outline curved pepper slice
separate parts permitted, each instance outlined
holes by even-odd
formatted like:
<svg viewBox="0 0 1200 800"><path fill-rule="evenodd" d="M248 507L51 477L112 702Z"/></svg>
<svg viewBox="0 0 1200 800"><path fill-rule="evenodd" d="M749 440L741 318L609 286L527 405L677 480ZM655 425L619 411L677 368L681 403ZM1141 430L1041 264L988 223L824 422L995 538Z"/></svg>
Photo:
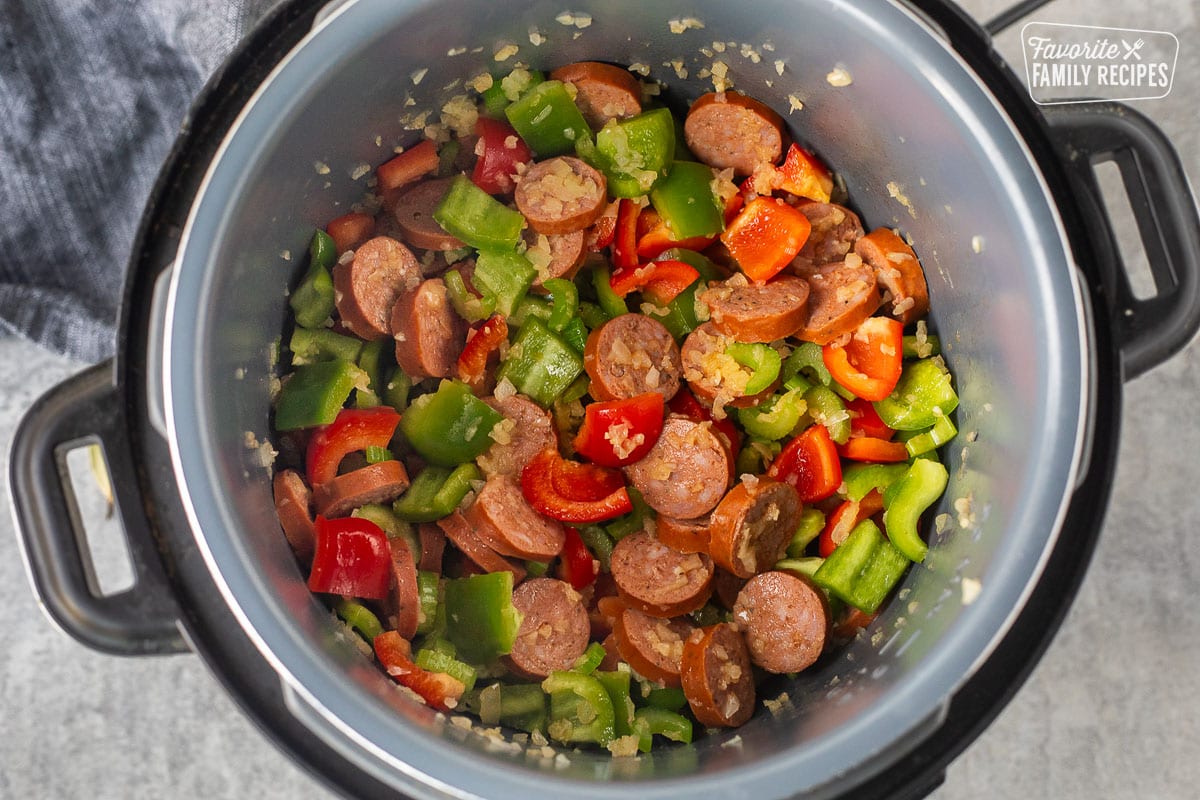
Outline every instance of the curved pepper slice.
<svg viewBox="0 0 1200 800"><path fill-rule="evenodd" d="M941 358L937 356L912 362L905 366L899 381L891 394L875 404L875 408L883 422L896 430L917 431L933 426L942 417L947 416L957 407L959 399L952 386L952 379Z"/></svg>
<svg viewBox="0 0 1200 800"><path fill-rule="evenodd" d="M916 459L903 476L890 486L883 494L884 511L883 522L889 539L896 548L911 561L922 562L927 552L927 546L921 538L917 528L920 515L942 496L948 482L948 472L940 462L927 459Z"/></svg>
<svg viewBox="0 0 1200 800"><path fill-rule="evenodd" d="M634 508L620 473L613 470L566 461L553 448L548 448L533 458L523 471L521 481L523 495L533 508L547 517L570 523L583 523L604 521L627 513Z"/></svg>
<svg viewBox="0 0 1200 800"><path fill-rule="evenodd" d="M412 660L410 644L395 631L387 631L375 637L373 644L377 658L391 677L399 683L417 693L432 707L442 710L452 710L465 692L465 685L459 680L445 673L427 671L417 666Z"/></svg>
<svg viewBox="0 0 1200 800"><path fill-rule="evenodd" d="M825 499L836 492L842 481L841 463L834 443L825 426L817 424L811 426L787 444L768 470L768 477L791 484L798 492L803 503L810 503Z"/></svg>
<svg viewBox="0 0 1200 800"><path fill-rule="evenodd" d="M851 418L851 437L870 437L889 441L893 438L895 431L884 423L880 418L872 403L862 398L856 398L844 404Z"/></svg>
<svg viewBox="0 0 1200 800"><path fill-rule="evenodd" d="M873 490L859 501L847 500L830 515L820 535L818 543L818 553L823 558L828 558L859 524L883 510L883 499L879 490Z"/></svg>
<svg viewBox="0 0 1200 800"><path fill-rule="evenodd" d="M884 439L872 437L851 437L845 443L838 445L838 452L842 457L852 461L872 463L894 463L908 461L909 453L905 443L888 441Z"/></svg>
<svg viewBox="0 0 1200 800"><path fill-rule="evenodd" d="M456 363L456 376L469 386L474 393L481 394L484 390L489 358L494 354L498 355L501 344L508 341L508 324L502 315L495 315L473 331Z"/></svg>
<svg viewBox="0 0 1200 800"><path fill-rule="evenodd" d="M681 261L662 260L652 262L630 269L620 269L613 273L610 282L613 292L619 297L623 298L632 292L640 290L649 295L651 300L658 304L663 305L670 302L695 282L700 276L696 268Z"/></svg>
<svg viewBox="0 0 1200 800"><path fill-rule="evenodd" d="M332 423L317 430L308 444L306 459L306 470L310 485L316 487L336 477L338 468L343 458L350 453L365 450L368 446L387 447L402 416L388 405L365 409L342 409Z"/></svg>
<svg viewBox="0 0 1200 800"><path fill-rule="evenodd" d="M870 317L858 326L844 345L828 344L823 347L823 360L834 380L860 398L871 401L879 401L888 397L896 387L902 373L903 325L899 320L883 317Z"/></svg>
<svg viewBox="0 0 1200 800"><path fill-rule="evenodd" d="M541 683L542 690L550 696L550 720L547 730L550 738L563 742L597 742L604 747L615 738L615 712L609 693L597 679L591 676L567 671L555 671Z"/></svg>
<svg viewBox="0 0 1200 800"><path fill-rule="evenodd" d="M628 399L591 403L586 408L584 421L573 443L576 452L596 464L607 467L621 467L639 460L647 454L657 441L663 426L664 401L661 393L649 392Z"/></svg>
<svg viewBox="0 0 1200 800"><path fill-rule="evenodd" d="M383 599L388 596L392 579L390 550L386 535L378 525L366 519L351 517L330 520L318 515L315 522L316 534L316 546L307 586L311 591L372 599Z"/></svg>
<svg viewBox="0 0 1200 800"><path fill-rule="evenodd" d="M565 540L561 555L560 577L572 585L575 590L579 591L590 585L596 580L599 565L575 528L567 527Z"/></svg>
<svg viewBox="0 0 1200 800"><path fill-rule="evenodd" d="M813 154L793 143L789 148L783 164L777 170L775 185L780 188L794 195L811 199L823 203L829 202L833 185L832 177L829 171Z"/></svg>
<svg viewBox="0 0 1200 800"><path fill-rule="evenodd" d="M471 176L471 181L489 194L507 194L513 192L516 184L514 177L518 172L518 165L529 163L533 157L530 149L511 126L502 121L481 116L476 121L475 132L482 144L480 152Z"/></svg>
<svg viewBox="0 0 1200 800"><path fill-rule="evenodd" d="M726 354L742 365L752 370L752 374L744 389L744 395L754 395L766 390L777 380L780 374L782 359L778 352L765 343L755 343L733 342L726 346Z"/></svg>

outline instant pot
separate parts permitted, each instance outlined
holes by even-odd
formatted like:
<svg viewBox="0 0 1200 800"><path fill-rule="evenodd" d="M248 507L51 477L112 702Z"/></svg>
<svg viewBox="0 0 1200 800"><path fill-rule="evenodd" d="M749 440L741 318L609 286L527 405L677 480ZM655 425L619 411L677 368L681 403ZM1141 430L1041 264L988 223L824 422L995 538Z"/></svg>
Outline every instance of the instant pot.
<svg viewBox="0 0 1200 800"><path fill-rule="evenodd" d="M1123 383L1174 354L1200 327L1200 226L1194 197L1172 147L1152 124L1125 106L1103 101L1037 108L993 48L986 32L954 6L933 0L862 3L836 0L530 2L358 0L330 4L299 0L282 3L240 47L198 99L152 194L134 250L124 299L118 357L57 386L31 409L14 438L10 480L31 581L52 619L85 644L115 654L197 652L261 728L298 762L350 797L480 797L921 797L937 785L947 764L981 732L1019 687L1053 636L1078 586L1098 534L1114 468ZM340 634L331 614L310 592L278 526L259 442L269 440L270 390L292 282L311 231L363 195L363 172L422 135L413 110L435 109L481 72L504 73L518 62L546 68L579 59L645 66L677 109L712 87L709 75L719 60L735 87L783 111L792 131L838 170L867 226L896 225L912 237L928 276L934 326L960 390L959 436L946 454L950 488L926 524L931 548L874 624L842 651L798 677L767 685L761 696L779 699L745 726L631 760L565 749L551 759L492 739L401 697L392 682ZM103 445L137 578L131 589L104 597L90 572L78 510L66 482L65 452L89 441ZM1153 296L1134 296L1092 168L1107 160L1118 164L1154 276ZM825 80L838 67L852 80Z"/></svg>

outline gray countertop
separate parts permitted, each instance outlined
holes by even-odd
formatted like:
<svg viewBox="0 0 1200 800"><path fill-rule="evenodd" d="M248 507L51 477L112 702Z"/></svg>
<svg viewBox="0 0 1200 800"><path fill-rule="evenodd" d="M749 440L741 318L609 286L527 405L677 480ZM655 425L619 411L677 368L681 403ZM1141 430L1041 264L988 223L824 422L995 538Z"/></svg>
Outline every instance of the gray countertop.
<svg viewBox="0 0 1200 800"><path fill-rule="evenodd" d="M1034 673L1000 717L952 766L935 800L1034 798L1170 800L1196 797L1200 774L1200 616L1192 605L1200 593L1200 547L1196 543L1200 504L1200 429L1194 407L1200 392L1200 343L1195 342L1170 362L1126 386L1119 466L1111 504L1090 571L1060 632ZM125 660L93 653L56 631L37 608L23 573L10 515L0 513L0 624L6 635L0 651L0 706L5 710L0 742L0 798L284 798L328 796L327 792L272 747L239 712L195 655ZM1200 29L1197 6L1189 0L1150 0L1136 5L1062 0L1033 15L1036 20L1172 31L1181 41L1176 83L1169 98L1134 104L1163 128L1177 146L1193 178L1200 174ZM8 446L18 418L40 393L83 367L20 340L0 338L0 464L7 475ZM998 47L1015 65L1022 63L1017 33L1011 30L999 38ZM1003 0L974 0L964 5L983 19L1009 4ZM1123 246L1135 242L1131 223L1120 230ZM0 507L8 506L8 482L0 482Z"/></svg>

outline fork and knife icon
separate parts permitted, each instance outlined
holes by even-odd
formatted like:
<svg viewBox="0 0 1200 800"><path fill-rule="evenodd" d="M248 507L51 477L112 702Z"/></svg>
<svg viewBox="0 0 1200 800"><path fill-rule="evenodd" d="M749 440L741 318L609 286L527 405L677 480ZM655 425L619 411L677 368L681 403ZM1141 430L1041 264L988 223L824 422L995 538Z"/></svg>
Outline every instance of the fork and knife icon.
<svg viewBox="0 0 1200 800"><path fill-rule="evenodd" d="M1122 59L1128 61L1131 56L1140 61L1143 59L1139 52L1145 43L1143 39L1139 38L1132 44L1121 38L1121 44L1125 50L1124 54Z"/></svg>

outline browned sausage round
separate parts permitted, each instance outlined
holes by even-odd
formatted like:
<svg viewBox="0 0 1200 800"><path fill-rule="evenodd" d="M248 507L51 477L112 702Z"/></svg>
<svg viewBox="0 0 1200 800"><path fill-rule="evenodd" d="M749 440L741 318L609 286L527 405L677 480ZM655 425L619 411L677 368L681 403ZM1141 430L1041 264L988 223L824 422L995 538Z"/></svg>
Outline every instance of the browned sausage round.
<svg viewBox="0 0 1200 800"><path fill-rule="evenodd" d="M611 571L620 596L626 604L652 616L667 618L685 614L701 607L710 596L713 571L712 561L706 553L682 553L665 545L645 531L627 536L617 543L611 555Z"/></svg>
<svg viewBox="0 0 1200 800"><path fill-rule="evenodd" d="M566 234L546 235L527 228L523 235L528 247L525 254L537 269L538 275L534 282L535 287L542 287L545 280L556 278L573 279L586 256L585 245L585 235L583 231L576 231Z"/></svg>
<svg viewBox="0 0 1200 800"><path fill-rule="evenodd" d="M556 69L549 74L550 79L573 84L578 91L574 101L592 129L598 129L611 119L621 119L635 116L641 112L641 89L639 83L626 69L601 62L576 62Z"/></svg>
<svg viewBox="0 0 1200 800"><path fill-rule="evenodd" d="M405 241L414 246L438 251L454 250L464 247L464 243L444 230L433 217L433 213L447 192L451 178L440 178L421 182L399 195L395 201L394 216L403 233Z"/></svg>
<svg viewBox="0 0 1200 800"><path fill-rule="evenodd" d="M771 673L789 673L802 671L816 662L824 649L830 628L830 610L824 592L804 577L781 571L768 571L755 576L748 581L739 594L734 607L734 617L742 630L752 662Z"/></svg>
<svg viewBox="0 0 1200 800"><path fill-rule="evenodd" d="M446 537L442 530L434 523L421 523L418 528L421 551L421 556L418 566L419 570L441 573L443 566L443 558L446 541Z"/></svg>
<svg viewBox="0 0 1200 800"><path fill-rule="evenodd" d="M630 313L613 318L591 333L585 346L584 365L591 382L591 394L595 399L605 401L631 398L652 391L661 393L667 401L678 391L682 372L680 350L673 337L661 322L644 315Z"/></svg>
<svg viewBox="0 0 1200 800"><path fill-rule="evenodd" d="M314 553L316 532L310 507L312 498L311 493L302 476L296 470L286 469L275 474L273 481L273 494L278 517L287 539L297 557L304 563L310 562Z"/></svg>
<svg viewBox="0 0 1200 800"><path fill-rule="evenodd" d="M397 362L413 380L429 377L448 378L454 371L457 360L466 342L467 324L456 312L450 302L444 282L437 278L424 281L415 288L402 294L396 302L391 315L391 326Z"/></svg>
<svg viewBox="0 0 1200 800"><path fill-rule="evenodd" d="M803 275L810 287L808 319L803 328L795 334L798 338L824 345L854 330L879 307L880 299L874 270L864 264L857 255L850 254L845 261L823 265Z"/></svg>
<svg viewBox="0 0 1200 800"><path fill-rule="evenodd" d="M775 164L782 156L786 139L784 124L780 116L764 104L737 92L728 91L721 93L707 93L693 102L684 124L684 134L689 149L703 162L718 169L733 168L737 174L751 175L757 166Z"/></svg>
<svg viewBox="0 0 1200 800"><path fill-rule="evenodd" d="M367 504L389 502L402 494L409 485L409 479L405 468L399 461L389 460L365 466L338 476L315 487L312 497L318 514L330 518L345 516L355 509Z"/></svg>
<svg viewBox="0 0 1200 800"><path fill-rule="evenodd" d="M590 635L590 627L586 608L579 593L566 582L550 578L534 578L520 584L512 593L512 605L524 615L508 658L510 664L526 677L544 678L554 671L571 669L587 647Z"/></svg>
<svg viewBox="0 0 1200 800"><path fill-rule="evenodd" d="M569 156L560 156L532 164L520 177L514 197L516 205L533 229L544 234L565 234L585 229L599 218L607 204L607 185L604 175L580 159Z"/></svg>
<svg viewBox="0 0 1200 800"><path fill-rule="evenodd" d="M663 544L685 553L709 553L709 528L710 520L707 516L696 519L679 519L660 514L656 519L655 534Z"/></svg>
<svg viewBox="0 0 1200 800"><path fill-rule="evenodd" d="M714 595L719 603L729 610L733 609L738 595L747 580L736 576L719 567L714 570Z"/></svg>
<svg viewBox="0 0 1200 800"><path fill-rule="evenodd" d="M666 619L650 616L632 608L624 608L615 618L613 636L618 651L622 659L640 676L667 686L678 687L680 683L680 670L684 643L695 628L684 618Z"/></svg>
<svg viewBox="0 0 1200 800"><path fill-rule="evenodd" d="M525 499L518 478L511 475L496 475L489 478L470 507L464 512L464 516L482 542L501 555L536 561L548 561L560 553L565 541L565 529L561 523L543 516L533 509Z"/></svg>
<svg viewBox="0 0 1200 800"><path fill-rule="evenodd" d="M626 476L642 494L647 504L661 514L680 519L693 519L707 514L720 500L732 479L733 462L728 451L708 422L696 422L686 418L671 417L666 420L658 440L646 456L624 468Z"/></svg>
<svg viewBox="0 0 1200 800"><path fill-rule="evenodd" d="M808 284L801 278L785 276L777 278L765 284L749 283L742 276L710 288L701 294L699 299L709 306L712 324L721 333L739 342L771 342L788 337L801 328L807 320Z"/></svg>
<svg viewBox="0 0 1200 800"><path fill-rule="evenodd" d="M713 512L710 530L710 553L717 564L735 576L747 578L772 567L783 555L798 525L802 508L798 493L792 485L765 478L740 483L728 492Z"/></svg>
<svg viewBox="0 0 1200 800"><path fill-rule="evenodd" d="M414 254L401 243L391 238L380 236L367 241L354 251L352 260L336 265L332 272L337 310L345 327L361 338L368 340L385 339L391 332L389 319L393 306L403 292L416 286L420 280L420 269Z"/></svg>
<svg viewBox="0 0 1200 800"><path fill-rule="evenodd" d="M421 611L417 579L417 569L412 552L402 539L389 539L392 563L393 587L391 602L391 610L395 616L395 630L405 639L412 639L421 620Z"/></svg>
<svg viewBox="0 0 1200 800"><path fill-rule="evenodd" d="M824 264L843 260L852 249L855 243L864 233L863 226L855 213L840 205L812 201L799 204L797 208L808 218L811 226L809 237L793 261L791 268L801 274Z"/></svg>
<svg viewBox="0 0 1200 800"><path fill-rule="evenodd" d="M892 304L891 313L905 325L924 317L929 309L928 289L923 270L912 248L891 230L887 228L878 228L855 242L854 252L874 269L878 282L892 294Z"/></svg>
<svg viewBox="0 0 1200 800"><path fill-rule="evenodd" d="M726 353L726 349L733 339L721 333L713 322L706 322L691 332L685 340L681 352L683 375L697 399L714 410L728 406L739 408L757 405L775 391L776 383L753 395L746 395L744 391L753 373L750 369L741 365Z"/></svg>
<svg viewBox="0 0 1200 800"><path fill-rule="evenodd" d="M694 631L684 644L681 663L681 685L694 715L701 724L712 727L736 727L748 721L753 712L756 700L754 678L746 645L740 633L730 624L723 623Z"/></svg>
<svg viewBox="0 0 1200 800"><path fill-rule="evenodd" d="M513 394L502 398L486 398L485 402L502 414L508 422L502 422L493 430L492 437L494 442L485 453L478 457L477 463L486 476L511 475L519 477L528 463L544 449L558 449L557 433L551 413L523 395Z"/></svg>
<svg viewBox="0 0 1200 800"><path fill-rule="evenodd" d="M489 547L479 538L461 513L457 511L438 521L437 525L443 531L450 542L473 563L486 572L511 571L514 576L514 583L519 583L524 580L526 572L522 565L512 560L504 558Z"/></svg>

